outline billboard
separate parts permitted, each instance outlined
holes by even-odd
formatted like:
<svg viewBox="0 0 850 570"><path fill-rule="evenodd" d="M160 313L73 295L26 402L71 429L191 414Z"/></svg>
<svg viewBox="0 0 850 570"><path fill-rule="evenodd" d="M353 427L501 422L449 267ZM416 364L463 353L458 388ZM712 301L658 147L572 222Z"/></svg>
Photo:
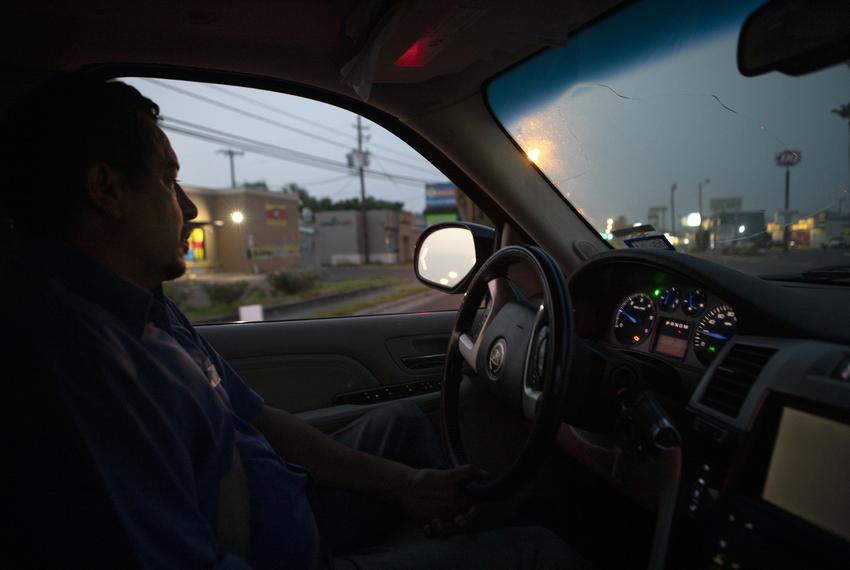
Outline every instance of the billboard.
<svg viewBox="0 0 850 570"><path fill-rule="evenodd" d="M709 200L709 207L711 212L730 212L740 211L742 208L742 197L729 197L727 198L713 198Z"/></svg>
<svg viewBox="0 0 850 570"><path fill-rule="evenodd" d="M452 183L429 183L425 185L426 205L426 209L452 209L457 207L457 187Z"/></svg>
<svg viewBox="0 0 850 570"><path fill-rule="evenodd" d="M287 226L286 213L286 206L277 204L265 204L265 214L266 224L272 226Z"/></svg>
<svg viewBox="0 0 850 570"><path fill-rule="evenodd" d="M440 222L452 221L456 221L458 217L456 213L438 213L434 214L426 214L425 219L427 227Z"/></svg>

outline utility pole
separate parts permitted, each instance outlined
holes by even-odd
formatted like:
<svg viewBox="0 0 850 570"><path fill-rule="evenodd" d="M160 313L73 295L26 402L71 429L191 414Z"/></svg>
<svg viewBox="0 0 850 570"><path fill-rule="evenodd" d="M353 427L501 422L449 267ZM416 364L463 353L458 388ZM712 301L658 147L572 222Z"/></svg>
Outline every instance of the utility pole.
<svg viewBox="0 0 850 570"><path fill-rule="evenodd" d="M243 156L244 152L231 149L221 149L216 152L229 156L230 165L231 183L231 189L236 187L235 175L234 156Z"/></svg>
<svg viewBox="0 0 850 570"><path fill-rule="evenodd" d="M364 170L366 163L366 157L362 147L363 137L362 132L364 128L361 122L361 118L358 114L356 123L358 145L357 150L357 161L360 183L361 213L363 240L363 247L365 264L370 262L369 245L368 219L366 206Z"/></svg>
<svg viewBox="0 0 850 570"><path fill-rule="evenodd" d="M710 179L707 178L703 181L698 183L698 212L700 215L700 219L702 219L703 213L703 201L702 197L703 185L707 185L710 183Z"/></svg>
<svg viewBox="0 0 850 570"><path fill-rule="evenodd" d="M797 150L792 150L788 149L780 152L775 156L777 166L784 167L785 171L784 217L783 232L783 249L786 253L790 246L790 168L800 162L801 158L801 152Z"/></svg>
<svg viewBox="0 0 850 570"><path fill-rule="evenodd" d="M671 235L675 236L675 219L674 196L675 191L677 188L677 184L678 183L674 182L671 187L670 192L670 203L671 217L670 215L671 221Z"/></svg>
<svg viewBox="0 0 850 570"><path fill-rule="evenodd" d="M784 210L783 243L783 250L787 253L790 243L790 175L790 167L786 167L785 178Z"/></svg>

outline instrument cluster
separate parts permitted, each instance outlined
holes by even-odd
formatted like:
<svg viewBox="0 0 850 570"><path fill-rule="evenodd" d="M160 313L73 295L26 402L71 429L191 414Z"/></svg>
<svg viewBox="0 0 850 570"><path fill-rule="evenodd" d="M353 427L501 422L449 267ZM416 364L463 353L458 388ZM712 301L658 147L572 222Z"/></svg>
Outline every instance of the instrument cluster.
<svg viewBox="0 0 850 570"><path fill-rule="evenodd" d="M738 326L738 320L733 308L699 287L667 286L632 293L622 299L615 311L612 328L613 337L623 346L634 347L681 361L695 360L706 367L733 336Z"/></svg>

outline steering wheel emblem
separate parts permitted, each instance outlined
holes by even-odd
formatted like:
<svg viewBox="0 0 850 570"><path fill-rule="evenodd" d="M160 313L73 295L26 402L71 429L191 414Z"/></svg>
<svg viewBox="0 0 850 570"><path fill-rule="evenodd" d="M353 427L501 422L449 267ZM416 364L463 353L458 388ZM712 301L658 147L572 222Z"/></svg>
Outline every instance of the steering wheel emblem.
<svg viewBox="0 0 850 570"><path fill-rule="evenodd" d="M502 370L506 355L506 342L503 338L499 338L493 345L490 351L488 359L488 368L491 375L495 376Z"/></svg>

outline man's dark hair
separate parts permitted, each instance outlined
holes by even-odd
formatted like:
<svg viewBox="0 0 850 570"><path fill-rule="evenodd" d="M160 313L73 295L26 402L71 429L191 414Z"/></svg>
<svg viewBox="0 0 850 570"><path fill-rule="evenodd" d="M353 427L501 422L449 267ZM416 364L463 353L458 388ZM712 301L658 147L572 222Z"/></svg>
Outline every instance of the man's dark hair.
<svg viewBox="0 0 850 570"><path fill-rule="evenodd" d="M73 77L64 77L41 86L10 109L4 121L3 152L8 186L3 189L3 203L17 233L30 237L36 236L62 238L76 218L85 199L84 174L90 165L101 161L121 171L131 183L143 175L157 144L151 124L158 120L159 108L155 103L125 83Z"/></svg>

